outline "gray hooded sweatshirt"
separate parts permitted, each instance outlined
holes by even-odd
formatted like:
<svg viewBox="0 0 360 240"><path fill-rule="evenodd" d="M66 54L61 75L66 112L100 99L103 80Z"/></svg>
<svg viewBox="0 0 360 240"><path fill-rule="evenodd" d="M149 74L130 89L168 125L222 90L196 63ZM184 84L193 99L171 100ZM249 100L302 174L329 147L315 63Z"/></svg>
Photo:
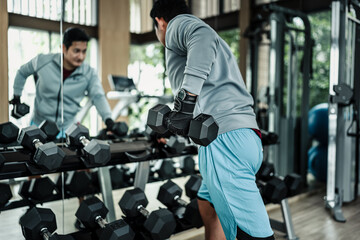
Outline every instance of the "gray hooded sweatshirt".
<svg viewBox="0 0 360 240"><path fill-rule="evenodd" d="M84 63L73 72L63 83L64 125L61 124L61 93L60 88L61 82L60 78L61 70L60 60L61 55L59 53L55 54L40 54L19 68L15 77L14 84L14 95L21 95L27 77L31 75L36 74L38 78L36 82L36 94L32 119L33 122L38 125L44 120L51 120L57 123L58 127L66 129L75 121L75 116L81 108L80 103L86 94L89 97L104 121L108 118L111 118L111 110L106 98L100 81L94 69Z"/></svg>
<svg viewBox="0 0 360 240"><path fill-rule="evenodd" d="M183 14L177 16L170 21L167 26L165 43L166 47L166 65L170 82L174 95L182 88L191 93L198 95L196 106L194 112L194 117L201 113L205 113L213 116L219 125L219 134L240 128L249 128L258 129L253 107L253 98L248 92L246 88L235 58L226 42L220 38L216 32L211 27L195 16L187 14Z"/></svg>

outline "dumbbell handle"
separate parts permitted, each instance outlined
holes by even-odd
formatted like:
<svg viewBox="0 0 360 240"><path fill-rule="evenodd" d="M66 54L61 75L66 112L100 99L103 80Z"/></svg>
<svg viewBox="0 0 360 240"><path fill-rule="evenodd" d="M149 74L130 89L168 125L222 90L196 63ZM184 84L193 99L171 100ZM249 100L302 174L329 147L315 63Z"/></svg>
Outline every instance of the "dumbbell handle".
<svg viewBox="0 0 360 240"><path fill-rule="evenodd" d="M49 232L47 228L43 228L40 230L42 237L43 235L44 240L49 240L52 234Z"/></svg>
<svg viewBox="0 0 360 240"><path fill-rule="evenodd" d="M137 209L141 214L147 218L150 214L148 210L141 205L140 204L137 208Z"/></svg>
<svg viewBox="0 0 360 240"><path fill-rule="evenodd" d="M79 140L83 145L84 147L88 145L90 142L85 136L81 136L80 138L79 136Z"/></svg>
<svg viewBox="0 0 360 240"><path fill-rule="evenodd" d="M185 200L181 199L179 195L178 195L174 197L174 199L179 205L184 206L184 207L188 204Z"/></svg>
<svg viewBox="0 0 360 240"><path fill-rule="evenodd" d="M98 216L95 218L95 222L99 224L98 225L102 228L105 228L107 223L105 219L104 220L101 216Z"/></svg>
<svg viewBox="0 0 360 240"><path fill-rule="evenodd" d="M33 141L33 145L34 145L36 149L40 147L40 146L44 144L38 139L34 139Z"/></svg>

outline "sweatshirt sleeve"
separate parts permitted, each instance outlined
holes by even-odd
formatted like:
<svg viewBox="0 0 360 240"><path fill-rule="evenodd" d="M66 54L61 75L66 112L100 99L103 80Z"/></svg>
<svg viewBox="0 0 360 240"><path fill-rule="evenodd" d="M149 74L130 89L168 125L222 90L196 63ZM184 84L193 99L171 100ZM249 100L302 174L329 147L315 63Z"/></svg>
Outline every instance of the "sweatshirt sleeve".
<svg viewBox="0 0 360 240"><path fill-rule="evenodd" d="M219 44L219 40L217 34L208 26L201 22L195 21L187 25L185 24L179 24L176 33L180 35L177 37L180 49L185 52L187 57L182 86L181 87L194 94L199 95L203 85L210 73L215 60Z"/></svg>
<svg viewBox="0 0 360 240"><path fill-rule="evenodd" d="M34 58L20 67L16 74L14 81L13 90L14 88L14 95L16 95L21 96L27 78L31 75L35 73L36 69L37 62L38 62L39 55Z"/></svg>
<svg viewBox="0 0 360 240"><path fill-rule="evenodd" d="M111 109L109 104L105 96L105 94L103 88L99 79L97 75L93 69L91 69L91 74L90 81L87 91L88 89L88 93L90 100L91 98L92 103L96 108L98 112L102 118L105 123L106 118L111 118Z"/></svg>

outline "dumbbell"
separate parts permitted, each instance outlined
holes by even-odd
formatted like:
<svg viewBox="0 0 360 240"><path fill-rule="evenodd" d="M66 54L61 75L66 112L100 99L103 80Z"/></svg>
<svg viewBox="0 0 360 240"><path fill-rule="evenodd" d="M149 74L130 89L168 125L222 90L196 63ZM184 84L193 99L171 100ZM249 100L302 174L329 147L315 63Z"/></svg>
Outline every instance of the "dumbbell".
<svg viewBox="0 0 360 240"><path fill-rule="evenodd" d="M4 183L0 183L0 207L2 207L6 205L12 197L13 196L9 185Z"/></svg>
<svg viewBox="0 0 360 240"><path fill-rule="evenodd" d="M26 199L37 202L43 202L51 198L54 194L54 190L56 189L55 184L51 181L49 177L44 177L42 178L34 178L28 181L25 181L21 183L18 194L24 199Z"/></svg>
<svg viewBox="0 0 360 240"><path fill-rule="evenodd" d="M182 137L173 135L168 131L164 134L160 134L156 132L148 126L147 126L144 133L146 137L148 137L151 141L157 145L161 145L160 146L165 152L175 154L179 154L184 150L186 146L185 139ZM159 144L158 141L159 138L166 138L168 139L165 145L163 144Z"/></svg>
<svg viewBox="0 0 360 240"><path fill-rule="evenodd" d="M110 148L109 144L103 141L94 139L90 141L89 133L88 129L84 126L80 124L72 124L66 131L66 140L68 145L76 147L82 151L84 156L81 158L86 166L86 167L101 166L106 164L111 158Z"/></svg>
<svg viewBox="0 0 360 240"><path fill-rule="evenodd" d="M92 188L92 181L91 177L89 173L85 171L70 171L64 174L64 178L65 192L70 196L81 197L87 194L94 192ZM56 182L56 186L60 189L62 188L62 178L60 174Z"/></svg>
<svg viewBox="0 0 360 240"><path fill-rule="evenodd" d="M109 172L111 181L112 189L118 189L126 186L124 179L124 177L125 173L123 168L120 168L116 166L112 166L114 167L110 167ZM98 177L98 173L99 172L95 171L91 173L92 182L94 186L98 189L100 189L99 181Z"/></svg>
<svg viewBox="0 0 360 240"><path fill-rule="evenodd" d="M8 122L0 124L0 143L3 144L8 144L16 141L18 136L19 129L17 126L10 122Z"/></svg>
<svg viewBox="0 0 360 240"><path fill-rule="evenodd" d="M19 222L21 226L23 235L26 240L74 240L73 236L67 235L61 235L55 234L57 233L52 234L57 228L56 220L55 215L52 210L47 208L43 208L33 207L20 218Z"/></svg>
<svg viewBox="0 0 360 240"><path fill-rule="evenodd" d="M260 167L260 168L256 174L256 178L263 181L267 181L271 179L275 174L274 164L267 162L263 161Z"/></svg>
<svg viewBox="0 0 360 240"><path fill-rule="evenodd" d="M156 210L150 213L146 208L148 201L144 192L139 188L134 188L125 192L119 202L119 205L122 211L126 216L127 218L134 219L144 218L145 221L141 220L141 224L147 232L151 235L152 239L165 239L169 238L174 231L176 227L176 222L174 216L170 211L166 209L162 209Z"/></svg>
<svg viewBox="0 0 360 240"><path fill-rule="evenodd" d="M101 201L96 197L92 197L82 201L80 205L75 214L75 215L86 228L91 229L95 229L100 227L102 230L99 240L131 240L134 238L135 234L129 225L125 221L121 219L111 223L106 222L105 218L108 212L108 210L102 201Z"/></svg>
<svg viewBox="0 0 360 240"><path fill-rule="evenodd" d="M29 113L29 109L30 109L28 105L24 103L17 103L19 104L15 104L14 103L13 108L11 112L11 116L17 119L18 119Z"/></svg>
<svg viewBox="0 0 360 240"><path fill-rule="evenodd" d="M27 127L22 129L18 137L18 142L23 146L35 152L33 156L33 161L39 166L44 169L48 171L52 171L58 169L62 164L65 155L64 151L57 146L54 142L45 143L47 137L45 133L34 125Z"/></svg>
<svg viewBox="0 0 360 240"><path fill-rule="evenodd" d="M0 170L4 165L5 161L5 157L0 153Z"/></svg>
<svg viewBox="0 0 360 240"><path fill-rule="evenodd" d="M46 134L47 138L48 141L52 141L55 140L60 131L56 123L52 121L48 120L44 120L39 126L40 129Z"/></svg>
<svg viewBox="0 0 360 240"><path fill-rule="evenodd" d="M189 130L188 136L196 143L200 145L205 146L209 145L217 136L218 132L218 126L213 117L209 115L205 114L201 114L191 120ZM171 111L167 105L159 104L149 110L147 121L147 125L155 131L162 134L168 131L167 126L168 116Z"/></svg>
<svg viewBox="0 0 360 240"><path fill-rule="evenodd" d="M284 179L284 182L287 187L287 197L291 197L296 195L300 193L302 190L303 184L301 176L295 173L291 173L291 174L286 175Z"/></svg>
<svg viewBox="0 0 360 240"><path fill-rule="evenodd" d="M109 130L107 129L106 128L101 130L98 134L96 138L101 140L114 139L121 138L126 136L129 129L127 124L125 123L127 122L115 122L111 130L112 134L108 134Z"/></svg>
<svg viewBox="0 0 360 240"><path fill-rule="evenodd" d="M186 175L195 174L195 161L192 157L188 156L180 160L180 169L182 173L182 174Z"/></svg>
<svg viewBox="0 0 360 240"><path fill-rule="evenodd" d="M279 203L284 199L287 197L287 187L284 181L278 177L274 176L271 179L266 182L260 181L262 180L257 180L257 184L259 188L261 196L263 197L265 203Z"/></svg>
<svg viewBox="0 0 360 240"><path fill-rule="evenodd" d="M158 194L157 199L162 203L176 215L179 219L183 219L187 222L192 226L198 228L204 225L202 221L197 202L197 199L192 199L190 203L187 203L185 200L181 199L182 193L182 189L176 184L170 180L160 186Z"/></svg>
<svg viewBox="0 0 360 240"><path fill-rule="evenodd" d="M155 164L150 170L150 176L152 181L155 181L169 179L175 177L176 169L175 169L173 161L170 159L165 159L163 160L158 160Z"/></svg>
<svg viewBox="0 0 360 240"><path fill-rule="evenodd" d="M199 191L202 181L202 179L200 175L191 175L188 181L186 182L185 187L185 192L187 196L191 199L196 199L197 197L198 189Z"/></svg>

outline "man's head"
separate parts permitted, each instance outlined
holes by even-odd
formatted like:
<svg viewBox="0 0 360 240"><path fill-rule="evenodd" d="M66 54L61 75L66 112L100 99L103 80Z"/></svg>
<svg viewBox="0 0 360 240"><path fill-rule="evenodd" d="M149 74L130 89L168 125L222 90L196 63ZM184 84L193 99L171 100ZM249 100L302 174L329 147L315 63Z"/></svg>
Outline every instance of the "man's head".
<svg viewBox="0 0 360 240"><path fill-rule="evenodd" d="M63 43L63 44L64 67L69 70L72 70L81 65L85 59L86 55L87 48L87 44L90 38L89 37L84 30L83 30L79 28L69 28L64 32Z"/></svg>
<svg viewBox="0 0 360 240"><path fill-rule="evenodd" d="M152 9L150 13L150 15L154 22L157 37L160 42L165 46L165 37L167 25L168 22L178 15L183 14L188 14L191 12L186 4L185 0L157 0L154 4Z"/></svg>

